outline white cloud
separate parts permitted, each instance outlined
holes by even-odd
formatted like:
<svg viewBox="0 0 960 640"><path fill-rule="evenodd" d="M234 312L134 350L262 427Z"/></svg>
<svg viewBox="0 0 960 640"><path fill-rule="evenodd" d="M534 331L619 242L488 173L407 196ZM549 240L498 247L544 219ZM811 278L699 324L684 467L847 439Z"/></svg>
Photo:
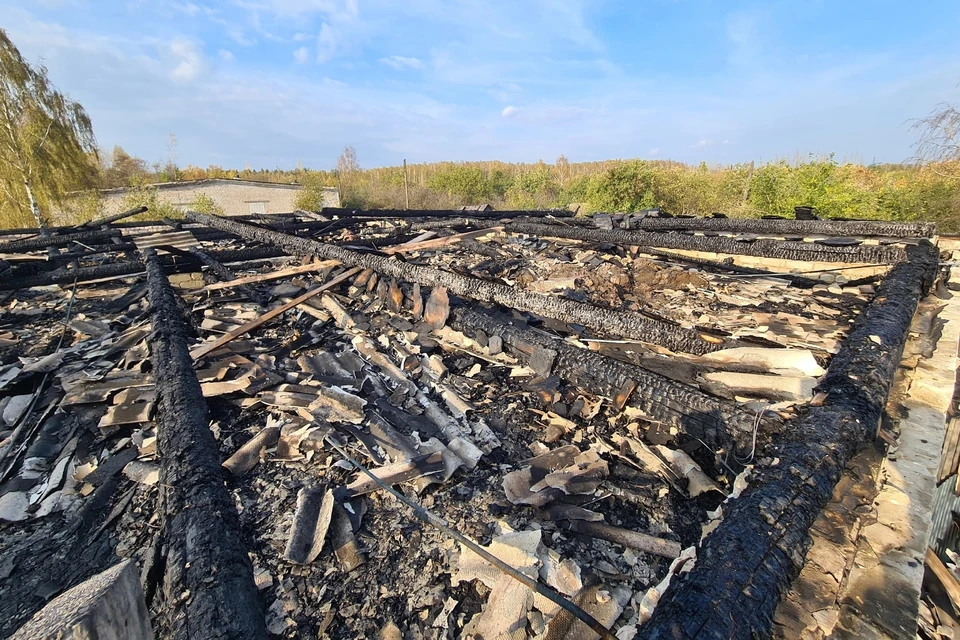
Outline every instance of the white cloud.
<svg viewBox="0 0 960 640"><path fill-rule="evenodd" d="M315 169L331 166L344 145L354 145L366 167L394 163L405 157L420 161L495 158L516 162L566 155L587 161L634 156L648 148L648 157L721 163L836 151L838 156L895 161L908 157L913 136L904 122L943 100L959 99L960 59L938 49L921 58L904 55L907 45L884 41L875 52L860 55L831 51L799 61L777 55L777 45L766 40L766 24L752 29L749 19L717 34L720 46L760 41L763 46L754 63L693 77L665 69L662 74L615 68L588 48L554 30L564 23L558 16L545 26L540 38L528 37L537 28L535 2L417 0L397 6L382 0L364 0L363 21L339 0L221 0L234 10L196 15L221 29L219 40L197 26L207 42L157 40L157 33L178 33L184 17L144 2L142 20L107 22L110 11L97 2L48 14L35 8L23 9L1 0L4 27L29 60L44 59L54 82L88 109L102 145L120 144L151 162L166 156L166 132L177 133L183 163L291 167L298 157ZM311 57L319 53L321 23L328 24L325 55L338 58L318 74L295 73L290 55L303 44ZM398 84L391 66L377 61L389 51L418 55L422 68ZM257 37L256 65L227 64L218 47L234 50L238 59L252 58L229 39L231 29L248 45ZM262 32L243 11L281 2L288 5L286 18L262 8ZM284 39L279 60L271 54L265 31ZM814 102L796 100L796 86L822 98ZM428 33L435 51L420 54ZM312 13L291 11L310 5ZM214 21L229 14L230 24ZM489 13L489 24L476 19Z"/></svg>
<svg viewBox="0 0 960 640"><path fill-rule="evenodd" d="M763 59L761 55L765 39L764 30L769 32L771 28L765 12L761 11L746 11L733 13L727 17L727 36L730 47L727 60L733 65L753 65L758 63Z"/></svg>
<svg viewBox="0 0 960 640"><path fill-rule="evenodd" d="M421 60L415 57L393 56L381 58L378 61L397 70L412 69L422 69L423 65Z"/></svg>
<svg viewBox="0 0 960 640"><path fill-rule="evenodd" d="M228 30L228 35L233 41L242 46L249 47L258 43L255 39L247 37L243 29L237 28L232 28Z"/></svg>
<svg viewBox="0 0 960 640"><path fill-rule="evenodd" d="M317 50L316 61L319 63L327 62L343 52L347 47L347 43L338 30L325 21L321 26L317 39Z"/></svg>
<svg viewBox="0 0 960 640"><path fill-rule="evenodd" d="M218 54L219 58L224 62L232 62L235 58L233 53L231 51L224 49L219 49Z"/></svg>
<svg viewBox="0 0 960 640"><path fill-rule="evenodd" d="M196 78L203 70L205 62L202 52L195 43L185 38L179 37L169 43L169 52L177 63L170 73L170 77L176 81L188 82Z"/></svg>
<svg viewBox="0 0 960 640"><path fill-rule="evenodd" d="M308 62L310 55L308 48L303 46L294 51L293 55L296 61L300 64L305 64Z"/></svg>
<svg viewBox="0 0 960 640"><path fill-rule="evenodd" d="M191 2L186 2L184 3L174 3L172 6L174 9L187 15L192 17L197 15L201 11L200 7L195 4Z"/></svg>

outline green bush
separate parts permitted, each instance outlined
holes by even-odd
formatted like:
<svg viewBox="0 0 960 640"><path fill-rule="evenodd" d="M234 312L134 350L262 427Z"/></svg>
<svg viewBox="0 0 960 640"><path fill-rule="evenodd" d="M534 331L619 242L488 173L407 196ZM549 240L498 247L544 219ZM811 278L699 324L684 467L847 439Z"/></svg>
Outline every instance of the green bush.
<svg viewBox="0 0 960 640"><path fill-rule="evenodd" d="M193 210L197 212L212 215L224 215L224 208L214 202L212 198L202 191L198 195L196 200L193 205Z"/></svg>
<svg viewBox="0 0 960 640"><path fill-rule="evenodd" d="M494 193L493 186L487 176L481 169L460 164L449 163L431 177L428 182L429 189L440 192L446 192L448 196L456 196L465 204L480 204L492 199Z"/></svg>

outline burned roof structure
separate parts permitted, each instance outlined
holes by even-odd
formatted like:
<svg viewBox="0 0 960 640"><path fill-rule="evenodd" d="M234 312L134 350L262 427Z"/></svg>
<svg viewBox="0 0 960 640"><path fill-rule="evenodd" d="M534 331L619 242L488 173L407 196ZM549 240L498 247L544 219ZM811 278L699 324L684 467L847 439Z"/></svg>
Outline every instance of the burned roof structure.
<svg viewBox="0 0 960 640"><path fill-rule="evenodd" d="M916 325L951 278L929 223L657 217L622 214L581 218L562 211L324 211L226 218L189 211L181 221L125 222L123 213L79 227L1 232L0 292L0 637L47 637L66 627L97 633L123 628L130 637L185 638L715 638L798 637L807 623L839 632L858 624L885 625L835 603L837 615L789 613L806 605L790 589L809 563L822 520L849 485L842 479L872 443L897 442L890 406L940 383L920 381L922 358L934 363L938 337L957 364L954 332Z"/></svg>

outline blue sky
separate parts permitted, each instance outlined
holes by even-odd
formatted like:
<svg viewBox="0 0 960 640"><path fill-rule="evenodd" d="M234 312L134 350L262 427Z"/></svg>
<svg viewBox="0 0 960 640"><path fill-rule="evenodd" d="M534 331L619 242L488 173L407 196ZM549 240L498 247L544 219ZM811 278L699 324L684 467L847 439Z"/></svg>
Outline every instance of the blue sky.
<svg viewBox="0 0 960 640"><path fill-rule="evenodd" d="M445 160L551 161L562 153L573 161L636 157L726 163L832 153L841 161L900 162L912 156L909 119L927 115L939 102L960 100L960 44L956 40L960 3L944 0L920 2L843 0L764 2L685 0L182 0L175 2L142 0L0 0L0 24L31 61L43 60L56 84L88 109L101 147L117 145L152 162L166 159L169 133L177 134L177 163L227 166L331 168L344 145L353 145L362 166Z"/></svg>

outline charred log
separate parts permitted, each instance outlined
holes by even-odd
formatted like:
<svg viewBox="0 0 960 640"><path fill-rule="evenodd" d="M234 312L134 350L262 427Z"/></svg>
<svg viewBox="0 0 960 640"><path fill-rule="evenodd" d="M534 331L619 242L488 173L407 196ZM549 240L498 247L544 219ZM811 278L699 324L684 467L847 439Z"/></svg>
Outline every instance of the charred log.
<svg viewBox="0 0 960 640"><path fill-rule="evenodd" d="M592 394L615 398L625 386L636 386L626 403L639 409L651 419L678 428L681 433L700 440L712 450L729 450L736 445L748 448L754 426L754 416L731 403L706 394L697 388L674 381L639 367L587 350L576 347L541 331L516 325L507 320L460 305L451 308L451 327L473 337L480 331L489 336L500 336L503 342L522 354L536 347L553 350L556 354L551 372Z"/></svg>
<svg viewBox="0 0 960 640"><path fill-rule="evenodd" d="M686 638L745 639L770 636L775 606L801 569L810 543L808 531L829 499L845 465L867 443L874 438L904 346L910 323L921 297L929 290L937 268L937 252L928 245L908 248L909 261L895 267L880 286L873 301L858 318L847 340L834 358L819 389L827 395L822 406L814 407L785 430L781 441L767 448L751 475L749 488L725 510L723 521L701 546L694 570L673 580L650 620L640 628L640 638L677 640Z"/></svg>
<svg viewBox="0 0 960 640"><path fill-rule="evenodd" d="M788 274L782 274L761 269L741 266L736 264L700 259L655 249L645 248L644 253L664 258L668 260L677 261L693 265L712 272L765 276L789 280L792 286L800 288L809 288L822 283L820 280Z"/></svg>
<svg viewBox="0 0 960 640"><path fill-rule="evenodd" d="M34 287L73 283L76 279L77 283L104 278L141 274L144 270L144 264L138 260L107 264L94 267L60 268L47 272L39 273L33 272L22 277L17 276L0 281L0 291L6 291ZM267 246L235 250L210 251L209 256L221 263L227 263L279 257L286 255L283 251L274 247ZM198 259L163 256L159 258L167 274L200 271L202 263Z"/></svg>
<svg viewBox="0 0 960 640"><path fill-rule="evenodd" d="M195 247L190 249L189 253L194 256L203 264L208 267L209 271L215 275L218 280L226 282L236 279L236 275L228 268L209 254ZM270 299L262 294L253 287L249 285L238 285L237 290L253 301L261 305L266 305Z"/></svg>
<svg viewBox="0 0 960 640"><path fill-rule="evenodd" d="M680 231L685 230L769 234L788 234L848 236L872 236L905 238L922 237L931 237L936 234L936 223L859 220L807 220L728 218L656 218L648 217L640 220L633 219L632 224L642 230L651 231Z"/></svg>
<svg viewBox="0 0 960 640"><path fill-rule="evenodd" d="M188 326L155 252L148 250L145 258L152 318L152 331L149 340L157 398L158 450L161 462L161 483L164 487L166 567L162 592L169 606L163 625L174 638L266 638L265 620L235 505L224 484L217 444L208 425L207 407L187 347Z"/></svg>
<svg viewBox="0 0 960 640"><path fill-rule="evenodd" d="M455 218L467 216L471 218L500 219L506 218L527 217L535 218L546 217L566 218L573 217L574 213L568 210L535 210L525 211L521 210L487 211L437 210L412 210L378 209L364 210L340 208L330 208L324 207L320 213L324 215L331 215L343 217L380 219L403 218Z"/></svg>
<svg viewBox="0 0 960 640"><path fill-rule="evenodd" d="M186 219L238 234L250 239L273 244L295 255L310 255L338 261L345 265L371 269L383 275L427 286L446 288L450 293L478 301L491 302L573 324L579 324L605 333L663 346L674 351L701 354L735 346L738 342L712 337L700 331L684 329L668 323L650 319L639 313L610 310L561 298L520 290L501 284L461 275L434 268L409 264L396 259L368 253L361 253L307 239L262 229L223 218L189 211Z"/></svg>
<svg viewBox="0 0 960 640"><path fill-rule="evenodd" d="M102 217L98 219L92 220L82 225L83 227L94 228L110 224L129 217L143 213L148 212L148 207L144 206L140 206L126 211Z"/></svg>
<svg viewBox="0 0 960 640"><path fill-rule="evenodd" d="M508 232L543 237L563 238L589 242L607 243L629 246L651 247L737 255L745 255L787 260L882 264L901 262L907 259L905 249L899 246L860 245L856 246L828 246L809 242L766 240L740 241L734 238L701 236L678 233L664 233L637 231L589 229L558 225L527 223L510 223L504 228ZM470 225L479 228L487 228L500 225L490 220L473 220Z"/></svg>
<svg viewBox="0 0 960 640"><path fill-rule="evenodd" d="M39 236L32 238L7 242L0 245L0 253L18 253L51 247L65 246L77 241L90 244L102 241L109 241L110 238L119 237L122 233L116 229L103 229L60 235Z"/></svg>

